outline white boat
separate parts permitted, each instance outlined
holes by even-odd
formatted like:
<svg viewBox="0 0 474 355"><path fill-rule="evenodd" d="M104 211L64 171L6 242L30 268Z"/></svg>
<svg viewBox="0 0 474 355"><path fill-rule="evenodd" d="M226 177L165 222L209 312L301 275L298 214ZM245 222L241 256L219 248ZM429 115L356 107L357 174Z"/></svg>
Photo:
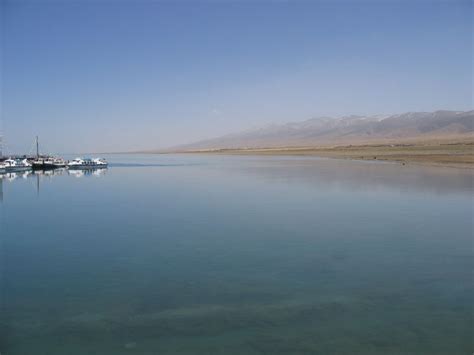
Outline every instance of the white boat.
<svg viewBox="0 0 474 355"><path fill-rule="evenodd" d="M90 159L84 158L76 158L68 163L67 166L70 169L89 169L106 168L108 167L108 163L105 159L99 158Z"/></svg>
<svg viewBox="0 0 474 355"><path fill-rule="evenodd" d="M6 171L6 165L4 163L0 163L0 174L5 173Z"/></svg>
<svg viewBox="0 0 474 355"><path fill-rule="evenodd" d="M96 158L92 160L97 164L97 166L100 168L104 168L108 167L108 163L105 159L101 158Z"/></svg>
<svg viewBox="0 0 474 355"><path fill-rule="evenodd" d="M15 172L26 171L32 169L32 164L26 159L11 159L11 158L6 160L2 163L5 165L5 171L8 172Z"/></svg>

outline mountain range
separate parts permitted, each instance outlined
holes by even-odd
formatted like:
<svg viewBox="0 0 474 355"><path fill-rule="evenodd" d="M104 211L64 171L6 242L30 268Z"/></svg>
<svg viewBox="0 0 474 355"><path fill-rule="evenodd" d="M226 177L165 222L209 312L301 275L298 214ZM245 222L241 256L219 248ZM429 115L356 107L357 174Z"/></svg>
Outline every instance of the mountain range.
<svg viewBox="0 0 474 355"><path fill-rule="evenodd" d="M225 149L318 146L349 144L365 144L387 142L400 142L410 140L422 140L452 138L474 138L474 111L444 111L430 112L410 112L392 115L373 115L369 116L353 115L338 117L317 117L305 121L282 124L273 124L262 127L176 147L173 149L184 151Z"/></svg>

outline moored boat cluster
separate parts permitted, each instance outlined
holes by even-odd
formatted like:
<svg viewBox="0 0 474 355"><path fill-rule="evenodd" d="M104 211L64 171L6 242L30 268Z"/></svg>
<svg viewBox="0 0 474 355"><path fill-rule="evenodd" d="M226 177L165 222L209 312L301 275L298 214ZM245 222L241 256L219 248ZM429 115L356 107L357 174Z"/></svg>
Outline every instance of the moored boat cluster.
<svg viewBox="0 0 474 355"><path fill-rule="evenodd" d="M32 170L50 170L62 168L75 169L99 169L108 167L108 163L105 159L99 158L87 159L89 158L79 158L69 161L58 157L44 156L38 156L35 158L19 157L11 157L6 159L0 160L0 173L17 172Z"/></svg>

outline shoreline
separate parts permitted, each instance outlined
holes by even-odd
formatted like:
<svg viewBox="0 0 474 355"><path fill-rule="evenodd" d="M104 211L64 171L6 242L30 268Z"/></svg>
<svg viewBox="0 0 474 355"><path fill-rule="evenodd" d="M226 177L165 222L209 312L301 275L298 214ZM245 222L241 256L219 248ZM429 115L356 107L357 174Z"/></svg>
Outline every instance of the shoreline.
<svg viewBox="0 0 474 355"><path fill-rule="evenodd" d="M219 149L197 150L166 152L165 154L179 153L180 154L206 154L229 155L282 156L309 156L329 158L369 161L377 161L398 163L403 165L410 164L469 169L474 169L474 141L461 142L430 144L423 143L403 144L372 144L356 145L309 147L283 147L261 148Z"/></svg>

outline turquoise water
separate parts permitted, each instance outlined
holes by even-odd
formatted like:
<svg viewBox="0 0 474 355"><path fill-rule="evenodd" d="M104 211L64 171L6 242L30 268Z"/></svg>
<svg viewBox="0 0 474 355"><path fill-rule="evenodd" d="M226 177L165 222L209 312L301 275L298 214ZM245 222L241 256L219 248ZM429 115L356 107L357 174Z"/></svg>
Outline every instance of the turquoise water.
<svg viewBox="0 0 474 355"><path fill-rule="evenodd" d="M473 173L468 170L309 158L176 155L138 156L108 156L111 166L107 171L90 174L59 172L55 176L37 175L2 177L0 268L0 351L2 355L251 354L472 354L472 301Z"/></svg>

